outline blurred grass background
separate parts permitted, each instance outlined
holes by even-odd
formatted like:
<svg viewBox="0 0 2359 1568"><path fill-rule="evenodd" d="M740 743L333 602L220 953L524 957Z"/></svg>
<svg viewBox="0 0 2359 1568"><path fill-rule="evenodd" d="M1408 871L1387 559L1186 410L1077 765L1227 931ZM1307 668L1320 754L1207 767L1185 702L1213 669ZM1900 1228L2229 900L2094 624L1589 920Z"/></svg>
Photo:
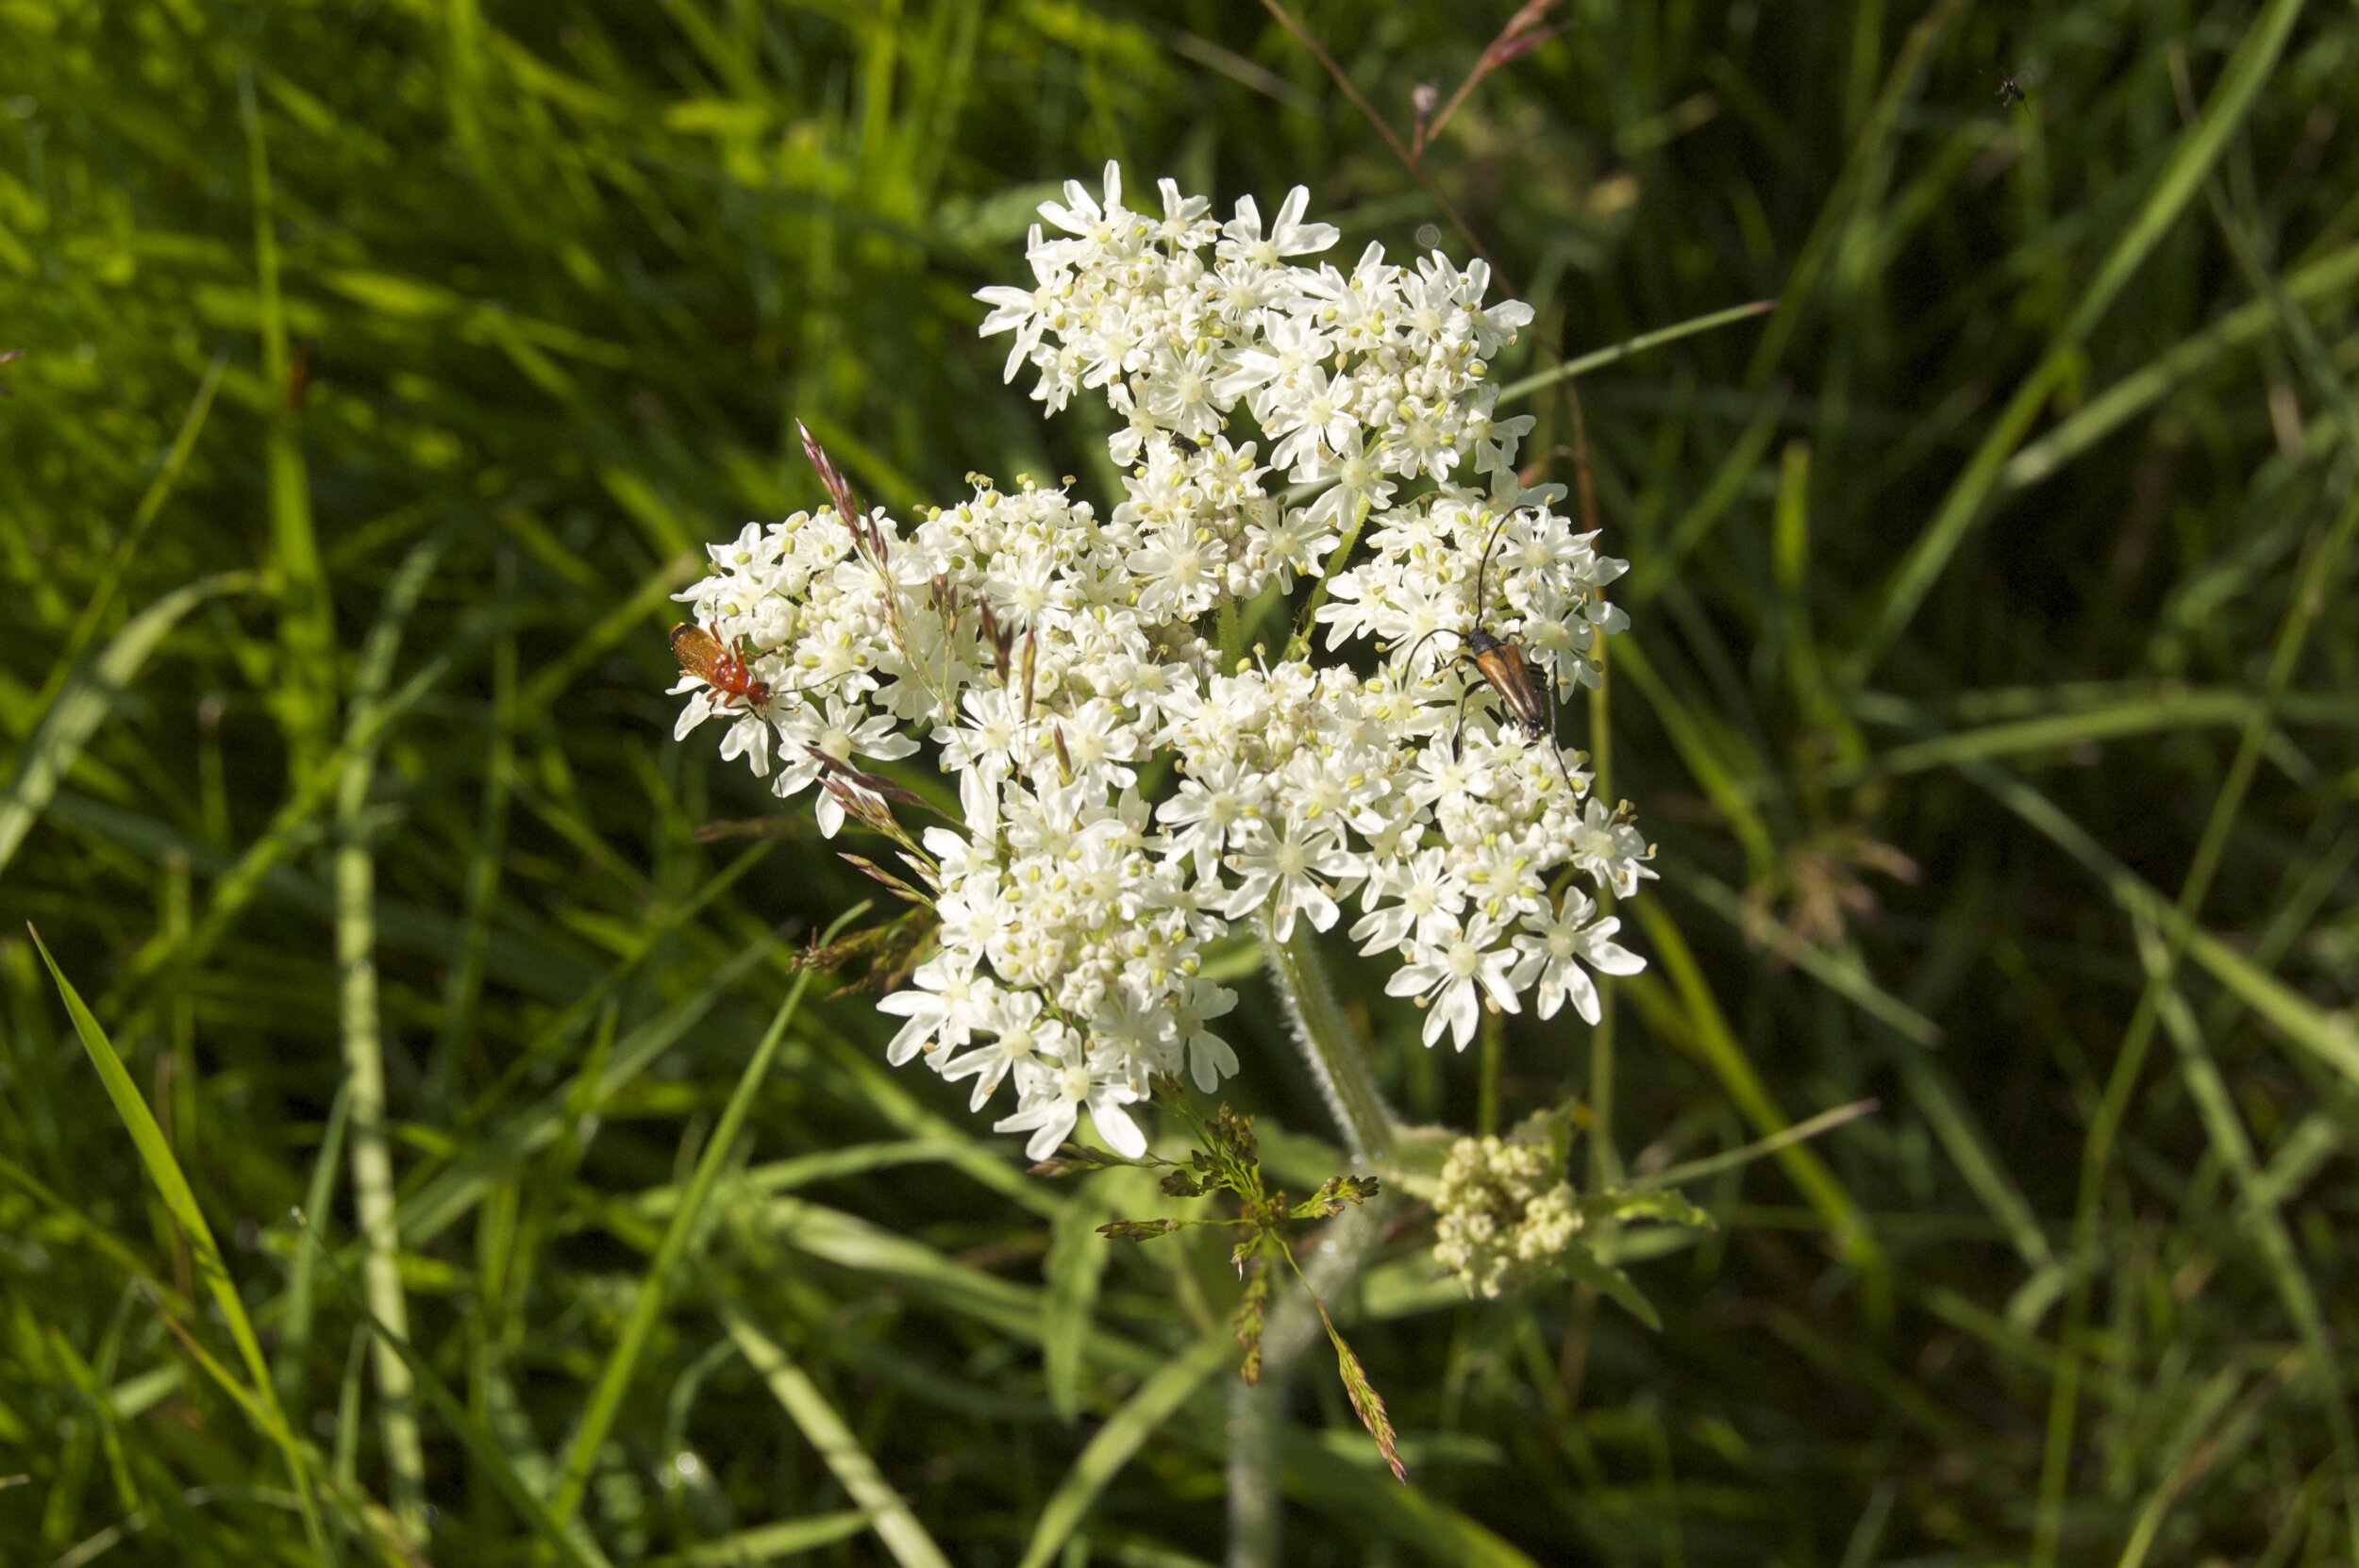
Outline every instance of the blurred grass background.
<svg viewBox="0 0 2359 1568"><path fill-rule="evenodd" d="M1801 1151L1697 1186L1720 1228L1626 1260L1664 1315L1660 1333L1564 1287L1478 1308L1431 1281L1414 1209L1337 1308L1400 1426L1413 1487L1395 1487L1327 1374L1297 1376L1274 1458L1290 1563L2351 1562L2352 1148L2359 1143L2359 630L2350 570L2359 365L2359 20L2347 6L2148 0L1926 6L1566 1L1558 36L1480 84L1413 175L1296 39L1253 4L951 0L105 5L0 3L0 1560L9 1563L588 1562L1190 1565L1228 1555L1221 1320L1236 1288L1215 1242L1112 1249L1089 1227L1149 1205L1129 1172L1045 1183L927 1076L885 1070L869 1001L813 987L756 1090L729 1105L811 933L870 890L811 839L695 836L765 807L745 772L670 741L663 628L701 542L821 499L791 435L804 419L867 493L898 509L956 496L969 469L1111 481L1087 415L1043 427L974 333L973 288L1017 277L1031 203L1111 157L1230 201L1306 182L1347 240L1467 250L1438 192L1541 314L1539 344L1565 359L1757 297L1777 312L1603 367L1576 383L1606 546L1635 562L1608 702L1611 779L1663 846L1663 879L1628 913L1651 961L1599 1035L1517 1020L1464 1057L1428 1055L1372 972L1342 970L1397 1101L1414 1117L1496 1127L1575 1093L1594 1127L1584 1177L1663 1169L1869 1095L1882 1107ZM1404 136L1417 83L1455 87L1512 8L1317 0L1299 18ZM1240 1101L1297 1191L1334 1167L1333 1134L1257 979L1242 979ZM122 1061L112 1104L25 928L32 923ZM1532 450L1573 479L1573 405L1544 392Z"/></svg>

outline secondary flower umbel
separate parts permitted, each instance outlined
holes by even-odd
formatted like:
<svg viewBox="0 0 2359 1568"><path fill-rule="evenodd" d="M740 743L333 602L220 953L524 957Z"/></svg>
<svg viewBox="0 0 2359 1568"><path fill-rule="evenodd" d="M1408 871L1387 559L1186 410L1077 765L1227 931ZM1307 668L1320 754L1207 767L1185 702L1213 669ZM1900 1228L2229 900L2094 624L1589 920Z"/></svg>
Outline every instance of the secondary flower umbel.
<svg viewBox="0 0 2359 1568"><path fill-rule="evenodd" d="M971 1085L978 1110L1011 1084L1016 1109L996 1124L1045 1157L1086 1112L1110 1145L1136 1155L1146 1140L1129 1112L1157 1075L1185 1073L1209 1091L1239 1064L1214 1026L1236 996L1201 975L1204 944L1254 919L1279 940L1344 922L1363 951L1402 960L1388 988L1427 1007L1426 1042L1469 1043L1482 1006L1598 1015L1590 969L1620 975L1640 967L1573 876L1629 897L1652 872L1629 811L1593 798L1583 756L1503 709L1466 653L1470 636L1501 639L1527 661L1548 702L1593 679L1598 641L1625 625L1602 592L1624 570L1554 509L1562 487L1522 487L1514 461L1529 418L1497 418L1489 361L1531 317L1524 304L1486 301L1487 269L1431 255L1403 269L1370 244L1348 271L1307 261L1336 241L1297 189L1267 225L1249 198L1225 225L1164 180L1159 216L1130 210L1111 164L1101 196L1072 183L1029 237L1032 286L984 289L985 334L1012 334L1009 376L1029 364L1048 412L1091 391L1112 406L1124 494L1104 515L1062 491L978 479L968 498L909 521L858 508L827 466L835 503L711 548L713 573L679 597L767 690L766 702L720 701L691 675L678 734L722 717L724 758L744 757L782 796L818 784L820 825L890 824L866 764L931 752L957 785L961 822L901 839L940 922L932 951L882 1009L904 1021L888 1052ZM1298 629L1276 657L1246 638L1292 620ZM1314 616L1287 603L1301 579L1325 580ZM1347 571L1337 546L1365 537Z"/></svg>

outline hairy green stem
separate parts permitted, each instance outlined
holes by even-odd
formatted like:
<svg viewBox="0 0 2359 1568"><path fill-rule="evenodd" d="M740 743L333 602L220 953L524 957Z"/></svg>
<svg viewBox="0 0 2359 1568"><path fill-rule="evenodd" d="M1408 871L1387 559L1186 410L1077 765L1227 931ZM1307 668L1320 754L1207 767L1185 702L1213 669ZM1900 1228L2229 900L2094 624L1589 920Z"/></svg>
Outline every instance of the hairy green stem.
<svg viewBox="0 0 2359 1568"><path fill-rule="evenodd" d="M1282 942L1264 918L1261 933L1269 972L1284 1009L1294 1036L1356 1163L1380 1160L1392 1151L1397 1124L1376 1083L1366 1051L1344 1020L1307 923L1298 923Z"/></svg>
<svg viewBox="0 0 2359 1568"><path fill-rule="evenodd" d="M1375 1081L1366 1049L1345 1021L1307 924L1297 924L1282 942L1264 919L1261 934L1268 969L1297 1043L1357 1165L1381 1160L1393 1150L1397 1126ZM1274 1568L1282 1555L1279 1491L1286 1379L1293 1364L1314 1337L1319 1319L1306 1295L1295 1294L1273 1315L1263 1336L1263 1375L1258 1384L1233 1381L1230 1394L1228 1482L1229 1510L1228 1568ZM1303 1269L1309 1292L1333 1293L1355 1274L1381 1230L1378 1205L1353 1209L1323 1231Z"/></svg>

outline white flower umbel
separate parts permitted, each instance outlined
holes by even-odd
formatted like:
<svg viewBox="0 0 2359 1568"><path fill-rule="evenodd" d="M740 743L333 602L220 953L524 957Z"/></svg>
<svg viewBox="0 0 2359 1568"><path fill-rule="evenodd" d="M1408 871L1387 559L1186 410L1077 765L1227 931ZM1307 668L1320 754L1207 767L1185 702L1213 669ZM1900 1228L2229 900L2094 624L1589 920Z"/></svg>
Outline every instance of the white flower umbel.
<svg viewBox="0 0 2359 1568"><path fill-rule="evenodd" d="M1572 877L1628 897L1652 871L1628 810L1593 798L1582 753L1558 746L1545 714L1594 675L1598 640L1625 624L1603 592L1624 569L1555 510L1563 489L1520 485L1515 452L1531 421L1497 418L1490 360L1531 317L1521 303L1486 301L1487 270L1431 255L1404 269L1371 244L1347 271L1313 259L1337 240L1297 189L1268 224L1249 198L1225 225L1165 180L1157 214L1129 210L1112 165L1100 193L1071 183L1030 235L1031 286L984 289L985 334L1012 333L1009 376L1030 365L1046 410L1092 392L1111 405L1124 494L1105 514L1061 490L977 479L967 499L910 520L861 509L815 448L836 503L711 547L712 574L679 596L768 693L761 704L685 677L679 734L720 717L724 748L789 796L817 783L824 833L883 811L872 763L930 752L957 785L961 826L929 827L903 851L940 915L932 950L881 1009L902 1021L887 1053L966 1084L979 1111L1010 1088L1015 1109L995 1124L1045 1157L1083 1113L1118 1151L1145 1147L1129 1110L1159 1075L1184 1075L1211 1092L1239 1062L1213 1026L1236 996L1201 975L1204 944L1254 919L1281 942L1344 924L1363 952L1400 959L1387 990L1429 1009L1424 1039L1467 1044L1482 1008L1598 1016L1591 971L1624 975L1640 966ZM1219 626L1254 626L1299 624L1281 654L1220 660ZM1349 539L1358 552L1307 623L1285 600Z"/></svg>

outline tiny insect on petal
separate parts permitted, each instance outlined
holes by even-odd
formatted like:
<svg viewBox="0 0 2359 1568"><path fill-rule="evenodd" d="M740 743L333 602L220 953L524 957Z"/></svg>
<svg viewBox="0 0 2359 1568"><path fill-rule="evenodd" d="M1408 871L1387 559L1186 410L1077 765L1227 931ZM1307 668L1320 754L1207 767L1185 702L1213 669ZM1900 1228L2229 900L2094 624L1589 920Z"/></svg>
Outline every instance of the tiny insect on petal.
<svg viewBox="0 0 2359 1568"><path fill-rule="evenodd" d="M736 699L751 709L766 705L771 693L768 684L753 678L745 658L726 646L706 628L690 622L675 626L670 635L671 647L683 673L700 678L724 697Z"/></svg>

